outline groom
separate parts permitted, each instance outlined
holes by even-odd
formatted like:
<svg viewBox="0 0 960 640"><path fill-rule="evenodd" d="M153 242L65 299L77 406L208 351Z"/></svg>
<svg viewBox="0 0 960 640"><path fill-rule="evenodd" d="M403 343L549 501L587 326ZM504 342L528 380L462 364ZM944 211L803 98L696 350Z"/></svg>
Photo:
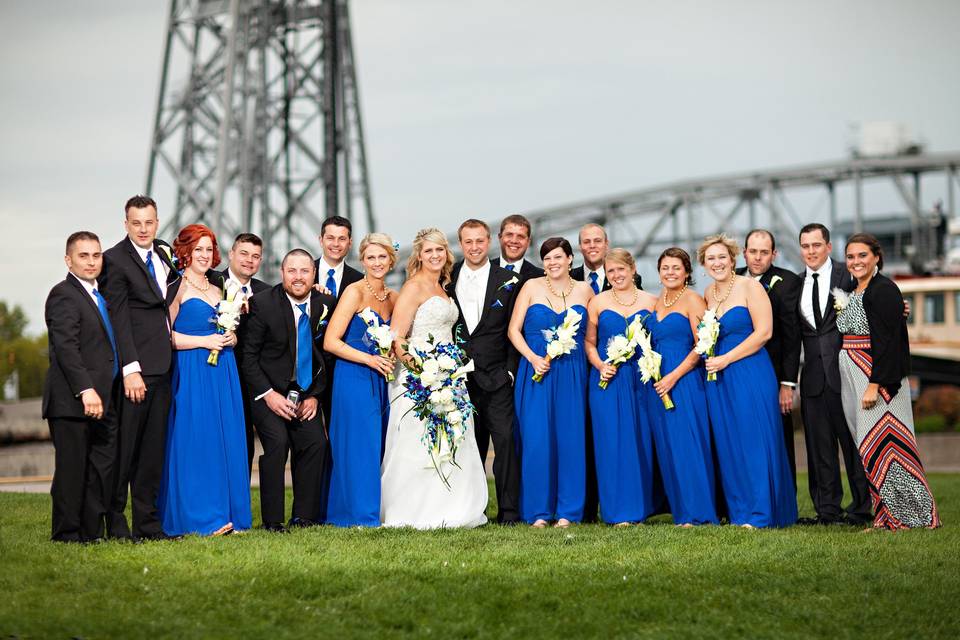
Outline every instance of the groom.
<svg viewBox="0 0 960 640"><path fill-rule="evenodd" d="M492 437L495 455L493 467L498 505L497 523L512 524L520 521L519 508L519 464L513 436L514 411L512 377L509 364L510 352L507 329L520 282L518 274L493 264L487 259L490 243L490 229L484 222L470 218L459 227L458 234L464 260L455 265L447 292L456 302L460 311L456 332L466 340L466 351L476 370L468 375L467 385L471 400L477 409L475 431L481 462L485 462L489 441Z"/></svg>

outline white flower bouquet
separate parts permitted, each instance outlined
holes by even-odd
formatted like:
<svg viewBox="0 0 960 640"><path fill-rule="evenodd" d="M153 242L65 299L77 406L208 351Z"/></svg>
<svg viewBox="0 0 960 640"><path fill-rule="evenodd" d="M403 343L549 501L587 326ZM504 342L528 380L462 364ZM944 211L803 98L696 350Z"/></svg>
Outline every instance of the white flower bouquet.
<svg viewBox="0 0 960 640"><path fill-rule="evenodd" d="M604 360L605 364L611 365L617 368L624 363L630 360L636 352L638 344L638 332L643 332L642 322L638 316L635 316L631 322L627 325L624 334L613 335L608 341L606 347L607 356ZM601 380L598 385L602 389L607 389L610 380Z"/></svg>
<svg viewBox="0 0 960 640"><path fill-rule="evenodd" d="M661 370L662 356L652 348L652 338L649 332L645 328L641 327L637 338L638 346L641 350L641 355L638 361L638 366L642 382L647 383L651 381L656 382L662 378ZM666 410L674 409L674 404L668 393L660 397Z"/></svg>
<svg viewBox="0 0 960 640"><path fill-rule="evenodd" d="M381 357L389 357L393 346L394 335L388 324L382 321L379 315L368 306L358 313L361 319L367 326L363 341L367 346L373 348ZM388 382L394 381L396 376L391 372L384 374L385 378Z"/></svg>
<svg viewBox="0 0 960 640"><path fill-rule="evenodd" d="M547 343L547 353L545 358L548 363L555 359L568 354L577 348L576 337L583 316L572 308L567 308L562 322L559 326L543 331L543 335ZM541 382L544 376L536 373L531 379L536 382Z"/></svg>
<svg viewBox="0 0 960 640"><path fill-rule="evenodd" d="M713 357L715 354L715 349L719 334L720 326L715 309L707 309L697 326L696 335L697 341L694 350L704 358ZM717 372L711 372L707 374L707 381L717 381Z"/></svg>

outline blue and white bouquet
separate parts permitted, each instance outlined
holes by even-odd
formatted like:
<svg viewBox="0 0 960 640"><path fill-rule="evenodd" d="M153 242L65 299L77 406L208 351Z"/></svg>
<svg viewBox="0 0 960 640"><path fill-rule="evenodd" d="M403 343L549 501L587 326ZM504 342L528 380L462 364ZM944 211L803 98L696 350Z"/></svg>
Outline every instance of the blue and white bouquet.
<svg viewBox="0 0 960 640"><path fill-rule="evenodd" d="M361 319L367 326L366 331L362 340L364 344L373 349L382 357L389 357L393 346L394 335L388 324L382 321L379 315L368 306L358 313ZM392 372L388 372L385 376L387 382L392 382L396 379Z"/></svg>
<svg viewBox="0 0 960 640"><path fill-rule="evenodd" d="M466 374L474 370L474 363L466 357L465 353L455 342L439 342L431 335L425 340L412 341L403 346L411 361L403 363L407 371L401 380L404 391L402 395L413 402L411 410L425 427L420 441L425 445L433 467L446 487L450 489L449 478L453 467L460 468L455 457L466 432L467 421L476 411L469 399L466 386Z"/></svg>
<svg viewBox="0 0 960 640"><path fill-rule="evenodd" d="M546 354L545 359L548 363L555 359L568 354L577 349L576 337L583 316L572 308L568 308L563 317L563 321L556 327L542 331L546 344ZM542 382L544 375L536 372L532 378L533 382Z"/></svg>

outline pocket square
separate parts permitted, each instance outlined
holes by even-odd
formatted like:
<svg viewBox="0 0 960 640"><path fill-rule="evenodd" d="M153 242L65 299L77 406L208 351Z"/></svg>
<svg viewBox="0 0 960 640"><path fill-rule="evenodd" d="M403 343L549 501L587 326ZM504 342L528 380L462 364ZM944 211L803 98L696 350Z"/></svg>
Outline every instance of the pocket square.
<svg viewBox="0 0 960 640"><path fill-rule="evenodd" d="M496 300L492 303L491 308L502 308L503 304L498 300Z"/></svg>

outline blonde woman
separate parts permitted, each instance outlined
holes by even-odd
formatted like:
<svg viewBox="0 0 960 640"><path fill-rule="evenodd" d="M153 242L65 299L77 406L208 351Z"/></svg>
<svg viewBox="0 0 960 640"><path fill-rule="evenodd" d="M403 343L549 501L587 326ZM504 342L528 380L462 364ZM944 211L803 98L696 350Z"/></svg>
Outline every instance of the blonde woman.
<svg viewBox="0 0 960 640"><path fill-rule="evenodd" d="M393 527L406 526L422 529L464 527L472 528L486 523L485 511L488 500L488 489L475 438L472 418L465 421L465 431L456 451L456 465L441 461L448 485L443 482L431 462L431 455L421 441L426 425L411 411L412 401L403 396L406 371L401 371L389 386L390 410L381 473L381 523ZM452 329L459 316L457 305L445 294L444 287L450 281L453 259L446 237L437 228L420 230L415 238L407 268L407 278L394 305L391 325L394 331L394 354L400 359L408 359L406 345L426 341L431 335L436 342L453 342Z"/></svg>
<svg viewBox="0 0 960 640"><path fill-rule="evenodd" d="M772 334L772 311L768 295L762 285L752 278L737 276L734 271L735 259L739 252L737 243L724 234L706 237L697 252L698 261L714 281L703 292L708 308L714 311L719 322L719 334L713 356L706 359L706 372L718 374L716 380L706 382L707 406L714 438L716 459L730 523L748 528L790 526L797 521L796 495L784 445L779 402L779 385L770 359L763 347Z"/></svg>
<svg viewBox="0 0 960 640"><path fill-rule="evenodd" d="M336 357L330 416L329 433L333 467L330 482L327 523L342 527L361 526L377 527L380 523L380 469L388 408L387 377L394 369L394 359L383 353L369 332L373 326L389 325L398 293L386 286L384 279L396 262L396 250L390 237L381 233L370 233L360 242L359 253L364 273L362 279L344 287L324 337L324 350Z"/></svg>

